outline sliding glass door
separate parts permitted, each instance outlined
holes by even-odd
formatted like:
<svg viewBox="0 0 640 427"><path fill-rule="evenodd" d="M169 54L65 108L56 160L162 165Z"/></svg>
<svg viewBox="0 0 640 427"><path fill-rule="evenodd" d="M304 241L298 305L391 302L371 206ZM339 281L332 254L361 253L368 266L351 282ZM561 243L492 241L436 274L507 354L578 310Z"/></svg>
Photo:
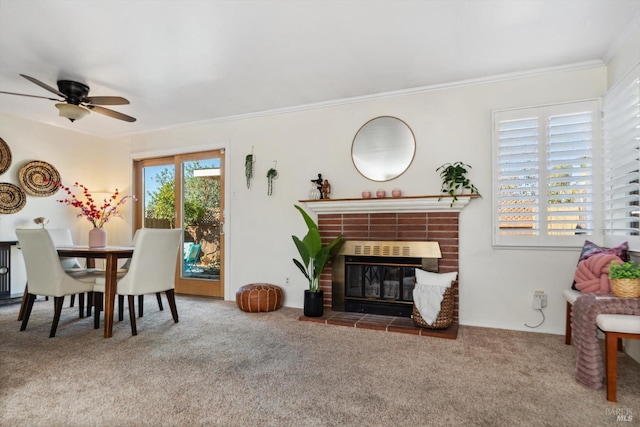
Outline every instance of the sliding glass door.
<svg viewBox="0 0 640 427"><path fill-rule="evenodd" d="M181 258L176 279L176 292L209 296L224 297L223 267L224 263L224 150L211 151L135 161L136 194L140 194L136 219L136 228L144 227L153 228L182 228L183 233Z"/></svg>

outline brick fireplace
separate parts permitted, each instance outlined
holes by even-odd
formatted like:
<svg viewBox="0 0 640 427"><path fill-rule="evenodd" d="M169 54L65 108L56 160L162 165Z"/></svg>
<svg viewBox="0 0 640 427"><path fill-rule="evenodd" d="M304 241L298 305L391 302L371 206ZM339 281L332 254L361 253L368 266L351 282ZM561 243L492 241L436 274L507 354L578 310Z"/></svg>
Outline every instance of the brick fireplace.
<svg viewBox="0 0 640 427"><path fill-rule="evenodd" d="M459 218L460 210L470 201L469 197L459 197L454 207L450 206L451 199L438 200L437 195L412 198L365 200L359 199L341 200L302 201L311 210L318 214L318 225L323 240L326 244L341 233L346 240L370 241L434 241L439 243L442 256L438 263L439 273L459 271L459 252L458 248ZM332 281L332 264L330 263L321 275L320 285L324 293L324 310L333 310ZM458 280L453 286L455 299L454 310L454 323L458 323Z"/></svg>

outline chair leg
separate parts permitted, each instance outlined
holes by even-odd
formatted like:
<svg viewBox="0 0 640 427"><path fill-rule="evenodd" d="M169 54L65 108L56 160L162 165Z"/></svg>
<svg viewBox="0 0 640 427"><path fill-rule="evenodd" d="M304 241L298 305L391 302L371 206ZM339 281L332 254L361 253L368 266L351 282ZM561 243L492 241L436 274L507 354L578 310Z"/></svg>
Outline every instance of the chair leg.
<svg viewBox="0 0 640 427"><path fill-rule="evenodd" d="M118 319L119 321L123 321L123 311L124 299L124 295L118 295L118 311L119 311L118 315Z"/></svg>
<svg viewBox="0 0 640 427"><path fill-rule="evenodd" d="M133 336L136 336L137 334L136 322L135 317L134 296L132 295L128 295L129 313L130 320L132 333Z"/></svg>
<svg viewBox="0 0 640 427"><path fill-rule="evenodd" d="M178 316L177 309L175 301L175 294L173 289L170 289L165 292L167 296L167 298L173 318L175 323L178 323Z"/></svg>
<svg viewBox="0 0 640 427"><path fill-rule="evenodd" d="M620 339L616 333L605 331L605 345L606 349L605 353L606 375L606 380L607 400L611 402L616 402L617 400L616 394L617 382L617 360L618 342Z"/></svg>
<svg viewBox="0 0 640 427"><path fill-rule="evenodd" d="M75 294L72 294L70 297L70 306L68 307L74 307L75 301Z"/></svg>
<svg viewBox="0 0 640 427"><path fill-rule="evenodd" d="M138 307L139 311L138 315L139 317L143 317L143 311L144 299L144 295L139 295L138 298Z"/></svg>
<svg viewBox="0 0 640 427"><path fill-rule="evenodd" d="M99 329L100 321L100 314L102 310L103 304L103 293L99 292L94 292L94 329Z"/></svg>
<svg viewBox="0 0 640 427"><path fill-rule="evenodd" d="M24 331L26 328L32 309L36 296L35 294L31 294L27 293L26 300L22 300L25 305L24 310L21 327L20 326L20 331Z"/></svg>
<svg viewBox="0 0 640 427"><path fill-rule="evenodd" d="M572 304L568 302L566 302L566 317L565 338L565 342L566 346L571 344L572 334L571 320L572 310Z"/></svg>
<svg viewBox="0 0 640 427"><path fill-rule="evenodd" d="M92 312L92 308L94 304L94 293L95 292L91 291L89 292L88 293L87 304L86 313L86 317L90 317Z"/></svg>
<svg viewBox="0 0 640 427"><path fill-rule="evenodd" d="M79 307L79 318L84 318L84 299L85 295L84 293L80 293L79 295L78 293Z"/></svg>
<svg viewBox="0 0 640 427"><path fill-rule="evenodd" d="M21 304L17 321L22 321L24 316L25 309L28 298L28 282L25 286L25 288Z"/></svg>
<svg viewBox="0 0 640 427"><path fill-rule="evenodd" d="M60 317L64 301L64 296L59 297L54 297L54 317L51 328L50 335L49 337L51 338L55 337L56 332Z"/></svg>
<svg viewBox="0 0 640 427"><path fill-rule="evenodd" d="M161 296L161 292L157 292L156 295L158 303L159 309L161 311L163 311L163 306Z"/></svg>

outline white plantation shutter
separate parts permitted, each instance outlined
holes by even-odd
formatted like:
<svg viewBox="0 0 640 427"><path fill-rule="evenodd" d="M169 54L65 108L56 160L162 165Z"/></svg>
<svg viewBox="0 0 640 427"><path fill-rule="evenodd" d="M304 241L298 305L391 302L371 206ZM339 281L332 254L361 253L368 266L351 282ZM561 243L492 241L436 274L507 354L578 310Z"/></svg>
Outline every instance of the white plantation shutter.
<svg viewBox="0 0 640 427"><path fill-rule="evenodd" d="M594 233L594 161L593 156L594 140L599 134L597 101L585 101L576 103L494 112L494 244L509 246L565 246L582 245L585 236Z"/></svg>
<svg viewBox="0 0 640 427"><path fill-rule="evenodd" d="M539 131L538 121L536 117L502 121L498 123L499 129L498 163L499 167L498 189L498 218L501 235L537 235L539 231L539 175L538 171L539 163L538 149Z"/></svg>
<svg viewBox="0 0 640 427"><path fill-rule="evenodd" d="M640 240L639 234L640 168L640 66L636 66L632 72L605 95L603 116L604 126L604 189L603 193L604 205L604 229L605 235L630 237L626 240Z"/></svg>
<svg viewBox="0 0 640 427"><path fill-rule="evenodd" d="M577 228L581 234L593 235L593 171L592 148L593 122L595 111L581 112L557 116L548 117L547 158L547 176L548 180L547 203L547 234L552 235L575 235Z"/></svg>

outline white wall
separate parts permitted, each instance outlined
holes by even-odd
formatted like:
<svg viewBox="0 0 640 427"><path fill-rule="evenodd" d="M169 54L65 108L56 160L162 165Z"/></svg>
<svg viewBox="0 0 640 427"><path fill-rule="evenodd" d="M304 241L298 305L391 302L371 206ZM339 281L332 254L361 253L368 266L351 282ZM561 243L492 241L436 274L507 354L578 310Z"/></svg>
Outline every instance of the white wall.
<svg viewBox="0 0 640 427"><path fill-rule="evenodd" d="M466 85L392 97L247 119L230 121L130 137L132 153L168 150L179 150L181 146L208 148L226 147L228 187L226 217L227 248L226 299L233 300L237 287L254 282L271 282L285 288L285 306L301 307L306 281L290 260L297 255L290 235L302 235L307 229L293 206L298 200L307 198L310 180L320 173L332 183L332 198L355 198L364 190L401 188L404 195L438 195L440 183L436 168L445 162L462 161L473 166L470 177L485 197L473 201L460 215L460 320L462 324L521 330L531 330L523 324L538 324L540 314L531 308L534 290L543 290L549 295L545 323L534 331L563 333L565 309L562 291L571 284L579 250L495 250L491 245L491 110L602 97L606 87L606 71L604 66L480 84ZM379 115L397 116L413 129L417 142L416 156L409 170L396 180L384 184L368 181L357 173L350 159L351 142L360 125ZM245 188L244 158L253 148L256 157L255 176L250 189ZM272 197L267 196L266 173L276 159L279 174ZM291 277L290 285L285 285L285 277Z"/></svg>
<svg viewBox="0 0 640 427"><path fill-rule="evenodd" d="M628 26L622 30L616 42L612 45L607 54L605 60L607 67L608 79L608 88L612 87L631 70L638 64L640 64L640 11L638 11L630 22Z"/></svg>
<svg viewBox="0 0 640 427"><path fill-rule="evenodd" d="M131 165L126 162L129 149L118 147L126 144L109 141L46 125L5 115L0 115L0 135L10 148L12 155L11 167L0 177L0 181L14 184L20 186L18 174L20 169L24 164L35 160L47 162L57 169L64 184L71 187L76 180L94 191L112 191L118 188L124 195L129 192ZM38 227L32 220L37 217L43 216L51 220L46 228L71 228L75 242L86 245L91 224L86 220L77 218L79 210L57 202L66 196L65 191L59 191L56 195L45 197L37 197L28 195L25 207L17 213L0 216L0 240L16 240L14 229L19 228L34 228ZM129 206L123 208L124 220L116 219L105 226L109 234L109 244L130 244L130 215ZM22 295L26 281L24 265L20 251L16 247L12 248L11 295ZM82 193L74 191L78 196Z"/></svg>

